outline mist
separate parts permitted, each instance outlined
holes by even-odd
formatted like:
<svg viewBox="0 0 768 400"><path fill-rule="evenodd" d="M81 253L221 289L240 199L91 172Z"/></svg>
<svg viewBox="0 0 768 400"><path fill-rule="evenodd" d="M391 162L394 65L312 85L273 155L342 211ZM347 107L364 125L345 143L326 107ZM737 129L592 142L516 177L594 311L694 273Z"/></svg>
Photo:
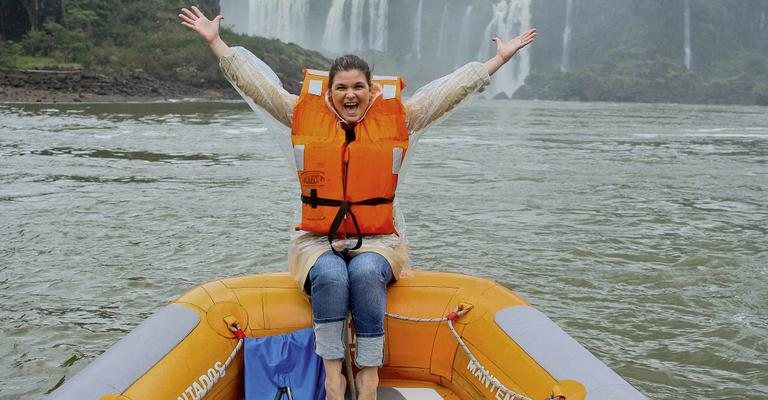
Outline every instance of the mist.
<svg viewBox="0 0 768 400"><path fill-rule="evenodd" d="M767 0L722 1L700 0L655 1L607 0L263 0L222 0L220 4L225 23L240 33L276 38L318 51L329 57L352 51L368 57L380 74L403 74L411 84L419 85L447 73L469 61L483 61L493 56L495 50L490 37L497 36L508 40L529 27L537 27L540 35L530 49L525 49L498 73L487 93L493 97L510 97L521 87L532 72L572 71L611 60L617 53L630 52L652 59L665 58L687 70L702 71L713 64L729 57L736 48L768 56Z"/></svg>

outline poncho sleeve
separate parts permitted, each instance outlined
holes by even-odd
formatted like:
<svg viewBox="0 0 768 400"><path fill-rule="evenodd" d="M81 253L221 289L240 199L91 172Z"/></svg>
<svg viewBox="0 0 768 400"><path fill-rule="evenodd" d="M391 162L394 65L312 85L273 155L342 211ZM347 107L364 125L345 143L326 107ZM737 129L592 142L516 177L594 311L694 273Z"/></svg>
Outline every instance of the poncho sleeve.
<svg viewBox="0 0 768 400"><path fill-rule="evenodd" d="M417 90L413 96L405 101L408 131L413 135L423 131L448 113L474 93L482 91L490 82L490 77L484 65L479 62L471 62L449 74L433 81Z"/></svg>
<svg viewBox="0 0 768 400"><path fill-rule="evenodd" d="M294 108L299 97L286 91L282 86L278 77L269 66L249 51L241 47L233 47L231 53L223 56L219 59L220 67L225 76L249 105L256 110L256 108L263 110L273 118L283 125L290 127Z"/></svg>

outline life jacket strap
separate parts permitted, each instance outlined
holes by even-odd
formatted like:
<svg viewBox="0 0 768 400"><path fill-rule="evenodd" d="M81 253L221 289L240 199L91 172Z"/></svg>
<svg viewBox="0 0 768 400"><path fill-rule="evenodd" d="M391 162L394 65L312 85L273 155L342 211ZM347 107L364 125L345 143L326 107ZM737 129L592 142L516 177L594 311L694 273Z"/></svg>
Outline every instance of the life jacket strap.
<svg viewBox="0 0 768 400"><path fill-rule="evenodd" d="M359 249L362 245L362 233L355 215L351 210L351 206L360 205L380 205L392 203L395 197L387 198L378 197L364 200L351 202L334 199L328 199L317 197L317 190L310 190L310 196L301 195L302 203L308 204L313 208L320 206L340 207L332 222L328 234L328 240L332 251L347 260L349 251ZM357 241L354 247L345 249L339 252L333 247L333 241L346 215L350 216L356 231Z"/></svg>

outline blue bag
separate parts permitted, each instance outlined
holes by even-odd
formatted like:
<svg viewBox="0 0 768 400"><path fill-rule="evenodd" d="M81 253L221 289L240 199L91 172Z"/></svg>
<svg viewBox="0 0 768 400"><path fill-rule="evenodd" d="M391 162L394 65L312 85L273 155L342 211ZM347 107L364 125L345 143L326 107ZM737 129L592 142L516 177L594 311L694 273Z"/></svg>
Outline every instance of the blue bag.
<svg viewBox="0 0 768 400"><path fill-rule="evenodd" d="M314 351L314 337L312 329L308 328L288 334L257 338L245 337L244 350L245 374L245 400L271 400L292 398L298 400L325 400L324 380L325 376L322 360Z"/></svg>

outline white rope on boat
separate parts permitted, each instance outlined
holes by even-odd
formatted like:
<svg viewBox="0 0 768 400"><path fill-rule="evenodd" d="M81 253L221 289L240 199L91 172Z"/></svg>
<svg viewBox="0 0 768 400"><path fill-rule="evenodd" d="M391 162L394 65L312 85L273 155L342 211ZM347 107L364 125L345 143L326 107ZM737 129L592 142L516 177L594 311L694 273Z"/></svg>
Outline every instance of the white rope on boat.
<svg viewBox="0 0 768 400"><path fill-rule="evenodd" d="M227 369L230 365L241 349L243 345L244 341L244 335L239 324L233 325L228 325L229 330L233 332L238 339L238 341L235 347L224 362L218 379L211 381L211 384L203 386L203 390L196 399L203 399L210 391L217 382L224 376ZM243 337L238 336L237 333L238 331L242 333Z"/></svg>
<svg viewBox="0 0 768 400"><path fill-rule="evenodd" d="M237 344L223 365L223 370L226 371L226 368L227 369L242 347L244 342L244 339L239 339L238 343Z"/></svg>
<svg viewBox="0 0 768 400"><path fill-rule="evenodd" d="M478 367L483 377L492 383L498 390L514 400L533 400L525 396L517 393L506 387L496 378L489 373L485 367L477 360L456 330L453 325L453 320L466 314L472 308L465 308L459 307L452 313L445 317L433 318L422 318L410 317L389 313L385 313L386 316L391 318L405 321L431 323L448 322L448 326L450 330L460 346L472 363Z"/></svg>
<svg viewBox="0 0 768 400"><path fill-rule="evenodd" d="M466 309L459 307L457 310L445 317L433 318L423 318L409 317L391 313L385 313L386 317L405 321L427 323L432 323L447 322L450 330L459 345L473 364L477 366L484 378L491 382L501 392L509 396L513 400L533 400L525 396L517 393L506 387L496 378L490 374L487 370L476 358L453 326L453 320L466 314L471 308ZM224 376L224 372L228 368L243 346L244 340L244 334L238 324L229 326L229 328L238 338L237 344L223 364L222 372L219 376ZM210 386L206 385L197 399L201 399L205 397L219 380L212 381ZM242 333L243 337L237 336L238 331Z"/></svg>

